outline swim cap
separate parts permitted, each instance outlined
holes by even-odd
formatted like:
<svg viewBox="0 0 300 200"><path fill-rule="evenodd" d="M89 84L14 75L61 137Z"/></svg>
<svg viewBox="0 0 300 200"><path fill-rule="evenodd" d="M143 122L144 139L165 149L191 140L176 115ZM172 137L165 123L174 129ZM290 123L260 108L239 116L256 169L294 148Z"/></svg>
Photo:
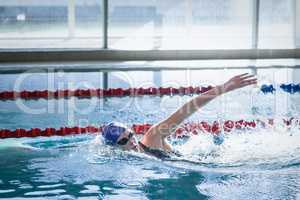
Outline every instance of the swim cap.
<svg viewBox="0 0 300 200"><path fill-rule="evenodd" d="M125 132L127 128L124 124L116 122L113 122L105 126L102 132L102 134L104 138L106 143L109 144L114 145L116 144L119 137L119 136Z"/></svg>

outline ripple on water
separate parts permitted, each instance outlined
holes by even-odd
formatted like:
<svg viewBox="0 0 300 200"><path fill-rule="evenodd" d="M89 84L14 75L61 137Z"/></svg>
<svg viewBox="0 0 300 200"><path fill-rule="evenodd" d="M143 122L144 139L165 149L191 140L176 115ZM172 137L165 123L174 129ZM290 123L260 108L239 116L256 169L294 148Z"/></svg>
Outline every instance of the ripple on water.
<svg viewBox="0 0 300 200"><path fill-rule="evenodd" d="M87 189L80 192L83 193L94 193L97 192L95 193L99 192L100 189L99 186L95 185L84 185L84 189L85 188Z"/></svg>
<svg viewBox="0 0 300 200"><path fill-rule="evenodd" d="M33 188L33 186L29 184L20 184L19 187L19 189L29 189Z"/></svg>
<svg viewBox="0 0 300 200"><path fill-rule="evenodd" d="M67 184L54 184L52 185L42 185L37 187L43 189L50 188L54 188L64 186Z"/></svg>
<svg viewBox="0 0 300 200"><path fill-rule="evenodd" d="M58 195L62 193L65 193L66 191L62 189L58 189L54 190L50 190L44 191L45 190L41 191L36 191L28 192L23 195L27 196L38 196L53 195Z"/></svg>
<svg viewBox="0 0 300 200"><path fill-rule="evenodd" d="M8 193L15 192L15 190L13 189L7 189L5 190L0 190L0 194Z"/></svg>

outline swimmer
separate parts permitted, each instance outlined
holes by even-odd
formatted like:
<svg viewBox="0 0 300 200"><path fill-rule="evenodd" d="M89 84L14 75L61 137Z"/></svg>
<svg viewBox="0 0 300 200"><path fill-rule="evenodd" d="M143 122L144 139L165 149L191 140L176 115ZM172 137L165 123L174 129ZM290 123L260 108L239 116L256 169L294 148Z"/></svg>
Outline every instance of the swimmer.
<svg viewBox="0 0 300 200"><path fill-rule="evenodd" d="M235 76L223 84L217 86L204 93L193 98L187 102L179 108L172 114L163 120L158 123L153 125L144 135L139 142L135 137L133 130L127 127L123 124L116 122L111 123L104 127L102 134L106 144L112 145L120 148L124 150L133 150L139 152L148 154L156 157L161 159L168 158L173 155L179 156L179 154L173 150L170 144L166 140L167 137L171 135L182 122L202 107L212 100L221 95L228 92L251 85L257 84L257 79L252 75L246 73L239 75Z"/></svg>

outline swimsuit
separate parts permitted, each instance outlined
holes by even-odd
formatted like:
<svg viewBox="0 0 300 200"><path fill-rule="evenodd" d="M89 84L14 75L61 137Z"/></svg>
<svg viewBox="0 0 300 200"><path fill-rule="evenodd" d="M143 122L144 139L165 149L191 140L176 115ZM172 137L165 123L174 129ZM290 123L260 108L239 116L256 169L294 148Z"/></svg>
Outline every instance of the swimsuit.
<svg viewBox="0 0 300 200"><path fill-rule="evenodd" d="M138 142L139 145L145 153L153 156L159 159L165 160L163 159L169 159L173 156L177 156L178 157L183 156L180 153L175 151L169 152L164 151L164 150L152 148L151 147L147 147L147 146L140 142Z"/></svg>

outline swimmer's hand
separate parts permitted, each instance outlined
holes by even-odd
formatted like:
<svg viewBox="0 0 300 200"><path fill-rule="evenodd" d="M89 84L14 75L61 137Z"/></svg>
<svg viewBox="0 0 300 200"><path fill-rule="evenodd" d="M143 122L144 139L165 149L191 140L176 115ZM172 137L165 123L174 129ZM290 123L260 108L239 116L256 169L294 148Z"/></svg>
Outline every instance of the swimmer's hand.
<svg viewBox="0 0 300 200"><path fill-rule="evenodd" d="M246 74L243 74L235 76L228 81L222 85L220 89L222 90L221 92L223 93L232 91L236 89L242 88L247 86L257 84L257 77L256 79L254 75L249 75L248 73L244 73Z"/></svg>

